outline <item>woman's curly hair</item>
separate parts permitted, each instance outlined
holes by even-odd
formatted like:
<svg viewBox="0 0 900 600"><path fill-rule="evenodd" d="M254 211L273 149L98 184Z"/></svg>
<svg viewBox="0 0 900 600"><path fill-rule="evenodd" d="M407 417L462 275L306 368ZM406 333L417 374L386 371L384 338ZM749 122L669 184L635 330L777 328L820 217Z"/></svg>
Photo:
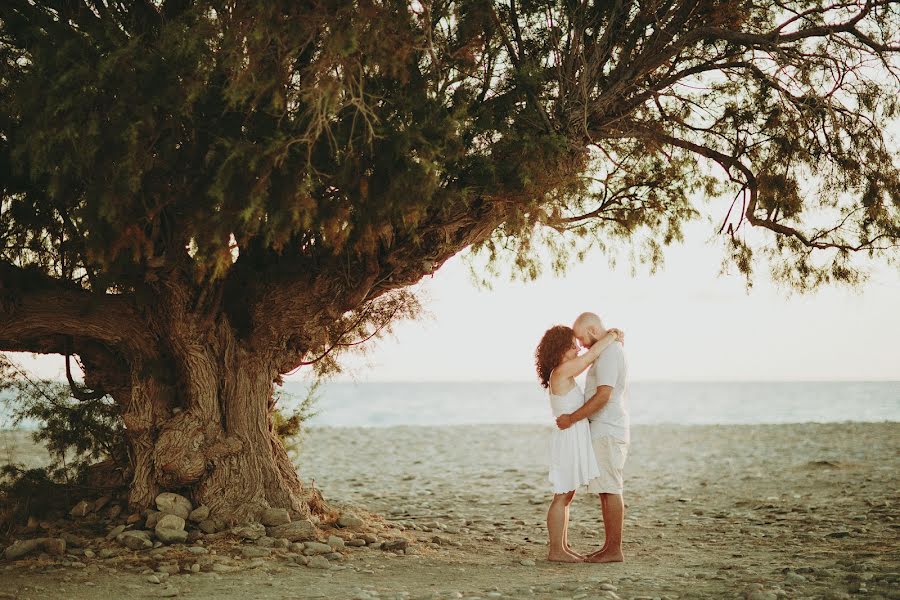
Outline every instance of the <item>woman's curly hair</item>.
<svg viewBox="0 0 900 600"><path fill-rule="evenodd" d="M562 361L563 356L572 346L574 338L574 331L569 326L557 325L547 330L542 337L535 351L535 362L537 373L542 387L549 389L550 374Z"/></svg>

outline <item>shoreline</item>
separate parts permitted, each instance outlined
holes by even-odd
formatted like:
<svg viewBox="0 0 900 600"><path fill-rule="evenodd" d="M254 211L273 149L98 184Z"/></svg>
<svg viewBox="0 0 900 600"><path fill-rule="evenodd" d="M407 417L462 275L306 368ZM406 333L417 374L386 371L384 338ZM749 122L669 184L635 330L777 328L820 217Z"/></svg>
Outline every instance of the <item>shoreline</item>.
<svg viewBox="0 0 900 600"><path fill-rule="evenodd" d="M550 499L546 447L550 425L310 428L302 443L298 472L306 485L315 485L330 503L362 507L385 518L384 522L411 540L416 553L401 556L363 549L349 553L331 569L322 572L275 562L247 562L238 573L181 573L172 576L184 597L246 598L251 589L258 598L392 598L396 599L493 598L618 598L630 600L741 597L754 600L809 599L896 599L900 588L900 506L895 484L900 470L900 423L850 423L757 425L640 425L633 427L631 449L625 469L625 563L608 565L560 565L546 562L546 510ZM19 566L1 562L0 591L35 600L65 589L64 596L84 600L102 597L154 597L158 590L142 576L102 560L79 558L91 572L36 561ZM577 493L571 512L570 541L581 552L600 547L600 518L596 498ZM19 452L26 455L30 438L25 431L0 437L0 460L4 460L4 438L25 438Z"/></svg>

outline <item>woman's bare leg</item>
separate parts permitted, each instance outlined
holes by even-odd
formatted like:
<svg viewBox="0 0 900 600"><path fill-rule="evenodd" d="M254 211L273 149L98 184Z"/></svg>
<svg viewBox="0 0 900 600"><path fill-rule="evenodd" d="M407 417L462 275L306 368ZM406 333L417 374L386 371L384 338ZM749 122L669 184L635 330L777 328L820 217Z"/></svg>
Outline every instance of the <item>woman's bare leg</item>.
<svg viewBox="0 0 900 600"><path fill-rule="evenodd" d="M568 552L565 547L566 525L566 508L575 492L560 494L555 494L548 510L547 523L549 538L549 545L548 560L556 562L582 562L580 558Z"/></svg>

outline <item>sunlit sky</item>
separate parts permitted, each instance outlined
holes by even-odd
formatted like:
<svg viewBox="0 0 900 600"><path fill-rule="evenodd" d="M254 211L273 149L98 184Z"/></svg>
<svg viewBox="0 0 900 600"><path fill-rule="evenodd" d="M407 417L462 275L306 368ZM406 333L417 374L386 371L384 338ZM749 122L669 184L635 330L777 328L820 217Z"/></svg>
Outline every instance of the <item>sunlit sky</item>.
<svg viewBox="0 0 900 600"><path fill-rule="evenodd" d="M480 290L472 284L465 263L457 257L421 284L433 319L397 325L395 337L380 341L369 356L347 361L350 377L360 381L425 380L534 380L533 351L544 330L556 323L570 324L582 310L600 313L607 325L624 328L631 380L737 380L741 381L822 380L900 380L900 273L882 266L861 289L831 288L800 296L776 287L762 272L748 294L742 275L719 275L722 252L710 239L711 225L692 223L686 242L667 251L664 270L652 276L643 268L633 277L627 260L610 269L605 255L593 255L560 278L548 275L532 283L496 283L492 292Z"/></svg>
<svg viewBox="0 0 900 600"><path fill-rule="evenodd" d="M581 311L597 311L608 325L625 329L631 380L749 381L870 380L900 380L900 273L885 266L878 268L869 282L859 289L827 288L808 295L792 294L771 284L762 268L749 293L739 273L719 275L722 252L713 239L712 224L697 222L689 225L685 243L668 249L664 269L653 276L640 266L634 277L627 259L611 269L606 256L596 253L561 277L547 275L530 283L496 281L491 292L474 286L465 263L458 255L418 285L430 318L397 324L394 335L373 343L366 357L347 357L344 378L359 381L534 381L533 351L544 330L556 323L569 324ZM64 378L62 357L14 355L20 363L42 377ZM287 379L302 380L301 371Z"/></svg>

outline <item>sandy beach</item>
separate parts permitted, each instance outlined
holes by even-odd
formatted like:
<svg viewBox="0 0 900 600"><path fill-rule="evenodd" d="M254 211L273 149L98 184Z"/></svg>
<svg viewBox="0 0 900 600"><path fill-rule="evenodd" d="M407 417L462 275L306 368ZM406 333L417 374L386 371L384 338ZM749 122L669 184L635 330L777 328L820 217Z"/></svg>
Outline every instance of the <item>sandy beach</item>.
<svg viewBox="0 0 900 600"><path fill-rule="evenodd" d="M635 426L626 473L625 563L609 565L547 563L545 513L550 496L546 479L549 427L523 425L365 428L314 428L304 441L300 472L306 483L314 482L330 503L360 507L378 516L371 527L379 537L405 537L413 550L399 554L369 547L346 548L328 569L305 568L277 552L266 558L240 559L221 555L232 567L218 571L208 569L210 558L195 573L185 566L190 559L176 547L135 567L132 555L106 557L72 548L67 556L0 562L0 598L148 598L170 593L147 578L160 563L182 563L169 580L179 597L192 598L621 598L625 599L680 598L900 598L900 422L746 426ZM602 545L597 498L579 493L573 505L569 539L576 550L587 552ZM0 433L0 460L38 464L43 456L23 432Z"/></svg>

